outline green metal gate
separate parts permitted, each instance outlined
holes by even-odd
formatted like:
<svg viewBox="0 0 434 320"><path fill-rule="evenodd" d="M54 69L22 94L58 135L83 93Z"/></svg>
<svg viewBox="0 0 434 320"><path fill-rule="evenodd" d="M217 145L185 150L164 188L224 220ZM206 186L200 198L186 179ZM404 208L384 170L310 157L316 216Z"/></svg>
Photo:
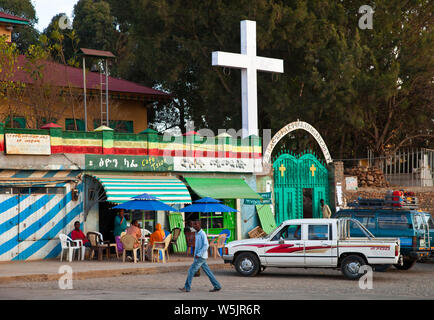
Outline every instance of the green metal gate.
<svg viewBox="0 0 434 320"><path fill-rule="evenodd" d="M329 204L329 194L328 171L324 164L311 153L307 153L297 156L285 153L277 157L273 164L274 178L275 211L276 223L279 224L284 220L293 219L300 219L305 217L306 213L303 212L304 200L303 189L309 189L311 197L312 213L312 218L321 218L320 199L324 199L325 204Z"/></svg>

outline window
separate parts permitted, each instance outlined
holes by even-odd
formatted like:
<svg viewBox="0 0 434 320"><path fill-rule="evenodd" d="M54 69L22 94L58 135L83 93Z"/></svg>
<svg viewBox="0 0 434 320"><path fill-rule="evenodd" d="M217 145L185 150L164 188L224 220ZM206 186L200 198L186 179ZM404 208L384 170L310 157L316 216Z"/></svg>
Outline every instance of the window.
<svg viewBox="0 0 434 320"><path fill-rule="evenodd" d="M47 189L47 193L50 194L64 194L65 192L65 188L61 187L48 187Z"/></svg>
<svg viewBox="0 0 434 320"><path fill-rule="evenodd" d="M46 194L47 192L47 188L43 187L31 187L30 189L30 193L33 194Z"/></svg>
<svg viewBox="0 0 434 320"><path fill-rule="evenodd" d="M129 120L109 120L109 127L115 130L115 132L122 133L134 133L134 122ZM94 119L94 129L98 128L101 124L101 120L99 119Z"/></svg>
<svg viewBox="0 0 434 320"><path fill-rule="evenodd" d="M110 125L110 128L114 129L116 132L123 133L132 133L134 132L133 127L133 121L123 120L111 120L109 121Z"/></svg>
<svg viewBox="0 0 434 320"><path fill-rule="evenodd" d="M340 218L350 218L352 217L352 213L337 213L337 216L335 217Z"/></svg>
<svg viewBox="0 0 434 320"><path fill-rule="evenodd" d="M281 239L288 240L301 240L301 225L290 225L282 228L276 235L272 240L273 241L277 241Z"/></svg>
<svg viewBox="0 0 434 320"><path fill-rule="evenodd" d="M327 225L309 225L308 230L308 240L329 240L329 235L328 230L329 232L329 226Z"/></svg>
<svg viewBox="0 0 434 320"><path fill-rule="evenodd" d="M434 229L434 225L433 220L431 216L427 214L427 215L424 216L426 221L427 221L429 228L429 229L433 230Z"/></svg>
<svg viewBox="0 0 434 320"><path fill-rule="evenodd" d="M418 214L417 214L413 216L414 224L415 228L419 230L424 230L425 228L425 219L422 215Z"/></svg>
<svg viewBox="0 0 434 320"><path fill-rule="evenodd" d="M12 188L10 187L0 187L0 194L12 194Z"/></svg>
<svg viewBox="0 0 434 320"><path fill-rule="evenodd" d="M69 118L65 119L65 130L80 131L85 131L85 125L84 120L79 119L75 119L75 121L77 129L76 128L75 130L74 119L67 119Z"/></svg>
<svg viewBox="0 0 434 320"><path fill-rule="evenodd" d="M359 214L354 216L354 218L360 222L362 224L368 229L375 229L376 227L376 220L374 215L365 215Z"/></svg>
<svg viewBox="0 0 434 320"><path fill-rule="evenodd" d="M201 224L202 229L207 230L205 229L214 228L220 229L223 228L223 214L218 212L214 212L216 213L200 213L200 217L199 217Z"/></svg>
<svg viewBox="0 0 434 320"><path fill-rule="evenodd" d="M382 229L397 229L401 230L408 229L412 228L412 224L410 223L409 222L406 215L394 215L396 216L387 215L383 216L379 215L378 218L378 227Z"/></svg>
<svg viewBox="0 0 434 320"><path fill-rule="evenodd" d="M11 123L9 115L5 120L5 127L8 128L26 128L26 119L23 117L13 117L13 123Z"/></svg>

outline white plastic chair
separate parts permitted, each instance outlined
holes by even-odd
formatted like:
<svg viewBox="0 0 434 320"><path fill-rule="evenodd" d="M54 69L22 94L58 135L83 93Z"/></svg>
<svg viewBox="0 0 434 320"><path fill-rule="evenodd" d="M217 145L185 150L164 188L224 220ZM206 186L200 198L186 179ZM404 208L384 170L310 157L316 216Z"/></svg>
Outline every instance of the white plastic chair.
<svg viewBox="0 0 434 320"><path fill-rule="evenodd" d="M134 263L137 263L138 259L137 258L137 251L140 250L140 252L142 255L143 257L143 254L140 247L134 248L134 244L136 243L136 239L134 236L127 234L126 234L122 236L120 240L122 242L124 250L123 251L123 262L125 262L126 255L126 251L133 251Z"/></svg>
<svg viewBox="0 0 434 320"><path fill-rule="evenodd" d="M59 234L59 238L61 243L61 248L62 248L60 257L60 261L62 262L64 250L68 252L68 258L69 262L72 262L73 256L74 251L77 250L79 251L78 254L78 260L80 260L80 249L82 251L81 258L81 260L83 260L84 252L82 240L72 240L71 238L64 234Z"/></svg>
<svg viewBox="0 0 434 320"><path fill-rule="evenodd" d="M151 235L152 233L152 232L144 228L141 229L142 233L142 236Z"/></svg>

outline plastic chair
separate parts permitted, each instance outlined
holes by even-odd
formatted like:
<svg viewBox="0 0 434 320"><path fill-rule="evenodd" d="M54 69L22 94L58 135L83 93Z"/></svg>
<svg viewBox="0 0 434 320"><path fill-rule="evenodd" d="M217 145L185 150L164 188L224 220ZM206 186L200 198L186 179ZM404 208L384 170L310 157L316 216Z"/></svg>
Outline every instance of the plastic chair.
<svg viewBox="0 0 434 320"><path fill-rule="evenodd" d="M140 250L140 246L136 248L134 246L137 241L135 237L131 235L127 234L121 236L120 240L122 244L124 249L123 252L123 262L125 262L126 255L126 251L133 251L134 263L137 263L137 251ZM142 255L144 254L142 253L141 253Z"/></svg>
<svg viewBox="0 0 434 320"><path fill-rule="evenodd" d="M100 235L101 243L99 244L104 245L104 243L110 244L109 245L110 248L113 247L115 248L116 256L118 258L119 258L119 254L118 250L117 245L116 243L110 243L108 240L106 241L103 240L103 235L101 233L97 232L96 233Z"/></svg>
<svg viewBox="0 0 434 320"><path fill-rule="evenodd" d="M231 231L227 229L222 230L219 234L223 234L223 233L227 235L225 240L225 244L227 244L228 240L229 239L231 235ZM220 254L220 256L223 254L222 249L223 248L219 248L218 250Z"/></svg>
<svg viewBox="0 0 434 320"><path fill-rule="evenodd" d="M209 249L212 250L213 256L215 258L217 258L217 253L219 248L223 248L225 246L225 242L227 235L226 233L220 233L218 237L213 239L213 240L210 244Z"/></svg>
<svg viewBox="0 0 434 320"><path fill-rule="evenodd" d="M98 253L98 260L102 262L102 258L104 250L106 251L106 255L108 260L110 259L110 245L109 241L102 241L100 234L101 233L95 232L88 232L87 235L86 235L91 245L90 250L91 248L91 252L90 259L93 259L95 251L99 252Z"/></svg>
<svg viewBox="0 0 434 320"><path fill-rule="evenodd" d="M168 251L169 243L170 245L172 239L172 235L170 233L163 241L159 242L155 242L153 243L152 252L152 257L151 261L154 262L159 262L159 260L163 260L163 263L166 263L166 255L167 257L167 263L169 260L169 255ZM154 251L158 253L154 256ZM160 259L160 258L160 253L162 257L162 259Z"/></svg>
<svg viewBox="0 0 434 320"><path fill-rule="evenodd" d="M187 256L189 253L189 248L192 256L194 254L195 242L195 232L185 232L185 234L187 245Z"/></svg>
<svg viewBox="0 0 434 320"><path fill-rule="evenodd" d="M81 260L85 259L84 258L84 252L82 240L73 240L68 236L64 234L59 234L59 237L61 245L61 249L60 262L62 262L64 250L68 252L68 258L69 262L72 262L74 251L77 250L79 251L78 256L78 260L80 260L80 250L82 251Z"/></svg>
<svg viewBox="0 0 434 320"><path fill-rule="evenodd" d="M141 229L143 237L144 236L153 234L152 233L152 232L144 228Z"/></svg>
<svg viewBox="0 0 434 320"><path fill-rule="evenodd" d="M177 227L176 227L172 229L172 239L170 243L173 245L171 246L176 246L177 251L178 250L177 243L178 237L179 237L181 233L181 229Z"/></svg>

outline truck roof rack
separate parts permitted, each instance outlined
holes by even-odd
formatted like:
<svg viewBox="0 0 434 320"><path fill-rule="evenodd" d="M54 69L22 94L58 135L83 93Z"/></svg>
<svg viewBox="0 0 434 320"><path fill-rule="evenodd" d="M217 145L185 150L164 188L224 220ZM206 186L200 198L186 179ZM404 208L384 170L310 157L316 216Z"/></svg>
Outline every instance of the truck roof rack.
<svg viewBox="0 0 434 320"><path fill-rule="evenodd" d="M418 209L419 207L418 199L415 197L407 197L404 199L397 200L393 200L386 196L386 199L366 199L360 198L353 202L348 204L349 207L364 209L391 209L395 210L410 209Z"/></svg>

